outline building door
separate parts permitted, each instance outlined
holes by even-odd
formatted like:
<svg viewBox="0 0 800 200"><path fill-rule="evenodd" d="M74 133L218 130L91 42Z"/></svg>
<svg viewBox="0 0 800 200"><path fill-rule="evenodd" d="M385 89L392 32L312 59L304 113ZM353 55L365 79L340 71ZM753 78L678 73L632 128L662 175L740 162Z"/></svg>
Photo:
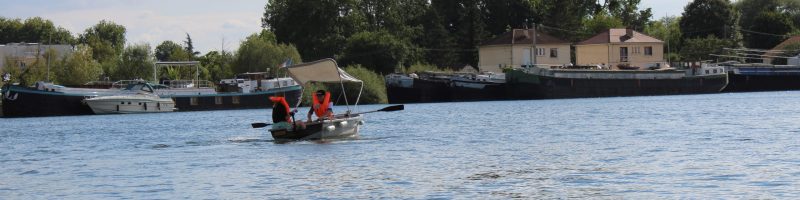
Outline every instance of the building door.
<svg viewBox="0 0 800 200"><path fill-rule="evenodd" d="M626 47L620 47L620 62L628 62L628 48Z"/></svg>
<svg viewBox="0 0 800 200"><path fill-rule="evenodd" d="M522 65L532 65L531 59L531 55L532 53L530 48L527 48L523 49Z"/></svg>

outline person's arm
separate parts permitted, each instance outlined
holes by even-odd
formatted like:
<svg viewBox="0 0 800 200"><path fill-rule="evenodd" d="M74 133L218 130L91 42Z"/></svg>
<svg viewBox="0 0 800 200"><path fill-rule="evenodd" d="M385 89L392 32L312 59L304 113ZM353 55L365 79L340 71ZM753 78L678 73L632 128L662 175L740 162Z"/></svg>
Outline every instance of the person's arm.
<svg viewBox="0 0 800 200"><path fill-rule="evenodd" d="M312 120L312 117L311 119L313 112L313 106L309 108L309 111L307 115L307 121L309 124Z"/></svg>

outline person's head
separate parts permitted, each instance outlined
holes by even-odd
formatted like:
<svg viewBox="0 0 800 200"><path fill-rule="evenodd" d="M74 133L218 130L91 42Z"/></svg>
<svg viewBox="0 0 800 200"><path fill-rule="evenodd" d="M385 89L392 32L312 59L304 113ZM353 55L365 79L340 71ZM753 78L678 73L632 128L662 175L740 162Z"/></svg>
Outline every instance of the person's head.
<svg viewBox="0 0 800 200"><path fill-rule="evenodd" d="M318 99L321 99L325 97L325 93L327 93L323 90L317 90L315 94Z"/></svg>
<svg viewBox="0 0 800 200"><path fill-rule="evenodd" d="M273 96L269 97L270 101L274 102L273 103L273 107L279 104L283 98L282 95L275 95L277 96Z"/></svg>

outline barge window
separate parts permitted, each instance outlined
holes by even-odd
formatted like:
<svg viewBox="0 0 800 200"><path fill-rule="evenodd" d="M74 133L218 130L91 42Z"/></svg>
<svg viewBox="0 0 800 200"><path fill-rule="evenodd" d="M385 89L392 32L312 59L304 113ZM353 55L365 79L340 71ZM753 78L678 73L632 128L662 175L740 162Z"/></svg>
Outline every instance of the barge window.
<svg viewBox="0 0 800 200"><path fill-rule="evenodd" d="M198 98L196 97L191 97L190 100L190 105L193 105L194 106L198 105Z"/></svg>
<svg viewBox="0 0 800 200"><path fill-rule="evenodd" d="M240 96L232 96L232 103L235 104L240 104Z"/></svg>
<svg viewBox="0 0 800 200"><path fill-rule="evenodd" d="M216 98L215 96L215 104L219 105L222 104L223 101L221 96L217 96Z"/></svg>

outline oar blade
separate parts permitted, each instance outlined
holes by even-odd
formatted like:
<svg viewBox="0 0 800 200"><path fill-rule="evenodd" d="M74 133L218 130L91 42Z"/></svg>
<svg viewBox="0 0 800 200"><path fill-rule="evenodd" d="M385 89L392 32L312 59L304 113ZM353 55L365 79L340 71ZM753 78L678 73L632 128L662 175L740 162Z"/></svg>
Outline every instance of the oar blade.
<svg viewBox="0 0 800 200"><path fill-rule="evenodd" d="M270 125L272 124L262 123L253 123L251 124L252 128L262 128Z"/></svg>
<svg viewBox="0 0 800 200"><path fill-rule="evenodd" d="M404 105L400 104L402 105L397 105L386 107L382 109L378 110L379 111L386 112L397 111L404 110Z"/></svg>

